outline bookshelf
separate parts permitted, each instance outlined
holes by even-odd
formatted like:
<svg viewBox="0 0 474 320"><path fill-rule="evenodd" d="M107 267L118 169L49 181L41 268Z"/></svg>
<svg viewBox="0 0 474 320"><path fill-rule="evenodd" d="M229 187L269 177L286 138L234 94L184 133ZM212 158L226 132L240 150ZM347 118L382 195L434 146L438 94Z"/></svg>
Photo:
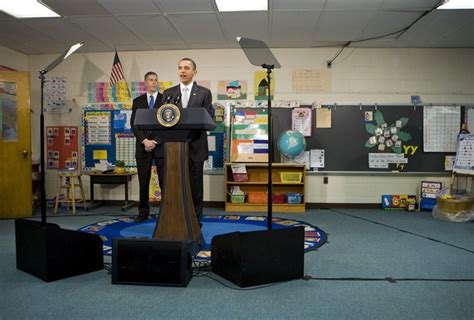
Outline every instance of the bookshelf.
<svg viewBox="0 0 474 320"><path fill-rule="evenodd" d="M225 211L248 212L266 212L268 207L266 201L267 197L263 197L265 200L259 203L248 202L252 192L260 194L267 192L268 174L268 164L264 163L245 163L248 179L247 181L235 181L231 166L237 163L225 163L225 184L226 192ZM273 203L273 212L305 212L305 165L292 163L274 163L272 167L272 183L273 195L278 195L291 193L301 195L301 203L287 203L287 197L285 197L285 203L277 204ZM246 193L245 200L243 203L233 203L230 194L232 186L237 186ZM281 175L282 171L286 175L300 175L300 181L285 182L281 180Z"/></svg>

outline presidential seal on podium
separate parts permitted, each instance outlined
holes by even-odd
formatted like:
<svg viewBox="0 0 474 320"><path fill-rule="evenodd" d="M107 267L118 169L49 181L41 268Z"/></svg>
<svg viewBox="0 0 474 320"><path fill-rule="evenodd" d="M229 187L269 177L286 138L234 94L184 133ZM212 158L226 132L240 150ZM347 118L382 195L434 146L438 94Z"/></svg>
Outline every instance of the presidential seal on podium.
<svg viewBox="0 0 474 320"><path fill-rule="evenodd" d="M176 125L179 121L180 120L181 112L178 106L174 105L176 104L167 103L158 108L156 117L159 124L164 127L172 127Z"/></svg>

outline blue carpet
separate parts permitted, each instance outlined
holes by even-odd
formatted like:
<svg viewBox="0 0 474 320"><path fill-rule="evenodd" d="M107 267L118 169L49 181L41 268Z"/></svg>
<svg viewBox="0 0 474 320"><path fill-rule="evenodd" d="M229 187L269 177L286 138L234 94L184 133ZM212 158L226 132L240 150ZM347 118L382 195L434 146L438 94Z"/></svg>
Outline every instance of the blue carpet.
<svg viewBox="0 0 474 320"><path fill-rule="evenodd" d="M219 215L204 215L201 221L204 243L200 249L202 250L197 254L196 259L210 259L211 253L211 241L214 236L234 232L245 232L267 230L267 218L262 216ZM96 234L102 238L104 255L111 255L112 251L112 238L151 238L155 227L156 215L152 215L150 220L140 223L136 223L133 217L127 216L117 218L88 225L79 229L79 231ZM280 229L301 226L305 226L305 241L304 246L305 252L311 251L323 245L327 239L327 234L317 227L304 222L290 219L272 218L272 229Z"/></svg>

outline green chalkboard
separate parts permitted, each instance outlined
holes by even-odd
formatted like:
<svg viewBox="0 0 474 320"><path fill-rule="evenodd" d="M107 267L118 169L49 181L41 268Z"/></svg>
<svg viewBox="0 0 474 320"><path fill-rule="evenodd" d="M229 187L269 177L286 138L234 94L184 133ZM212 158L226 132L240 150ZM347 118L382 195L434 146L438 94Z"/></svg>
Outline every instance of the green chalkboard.
<svg viewBox="0 0 474 320"><path fill-rule="evenodd" d="M430 152L423 152L423 106L392 106L331 106L332 114L332 128L315 128L316 109L312 114L312 137L306 137L307 149L325 149L325 167L320 171L388 171L395 170L411 172L445 172L445 155L454 155L454 153ZM396 125L397 120L402 121L403 125L397 132L398 137L394 140L403 140L399 149L395 148L395 145L382 151L378 150L378 143L370 149L369 137L375 136L374 129L380 126L381 115L388 128ZM274 161L279 163L280 153L276 147L278 138L283 131L291 129L291 109L272 108L273 118ZM369 168L369 153L394 153L403 152L408 161L402 168L390 164L389 168L381 169ZM395 133L386 138L391 139ZM370 122L370 111L373 116Z"/></svg>

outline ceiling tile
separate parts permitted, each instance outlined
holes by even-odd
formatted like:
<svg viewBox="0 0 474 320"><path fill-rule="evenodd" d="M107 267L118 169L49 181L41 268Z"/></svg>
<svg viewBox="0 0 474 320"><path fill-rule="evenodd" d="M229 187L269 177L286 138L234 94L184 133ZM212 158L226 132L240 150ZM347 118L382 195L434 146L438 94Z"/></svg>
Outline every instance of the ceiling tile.
<svg viewBox="0 0 474 320"><path fill-rule="evenodd" d="M155 0L156 3L160 5L163 10L168 13L179 13L202 12L215 12L214 8L211 3L212 0L191 0L193 1L187 0Z"/></svg>
<svg viewBox="0 0 474 320"><path fill-rule="evenodd" d="M103 8L96 0L42 0L42 2L58 13L62 16L92 15L107 15L108 11Z"/></svg>
<svg viewBox="0 0 474 320"><path fill-rule="evenodd" d="M210 41L208 42L188 42L189 45L191 49L225 49L229 48L229 46L227 42L217 41L219 42Z"/></svg>
<svg viewBox="0 0 474 320"><path fill-rule="evenodd" d="M183 41L180 43L174 43L176 42L170 43L151 43L150 46L151 46L153 50L172 50L189 49L189 46Z"/></svg>
<svg viewBox="0 0 474 320"><path fill-rule="evenodd" d="M145 41L149 44L170 43L184 43L180 36L168 21L166 17L162 15L148 15L146 16L140 15L134 16L119 16L117 17L124 25L137 34Z"/></svg>
<svg viewBox="0 0 474 320"><path fill-rule="evenodd" d="M245 18L243 18L241 13L233 13L227 12L225 13L220 13L219 15L223 24L224 28L226 32L229 37L229 41L233 41L235 37L240 36L257 39L264 41L269 41L268 28L268 13L264 12L248 12L245 14ZM242 23L243 19L245 19L245 23Z"/></svg>
<svg viewBox="0 0 474 320"><path fill-rule="evenodd" d="M66 44L56 40L24 24L18 19L14 20L0 20L0 35L6 35L18 41L25 42L29 47L36 48L41 52L43 52L43 48L48 48L48 51L53 47L61 48L66 47Z"/></svg>
<svg viewBox="0 0 474 320"><path fill-rule="evenodd" d="M403 0L384 0L381 9L388 10L421 10L425 11L429 10L437 5L441 1L437 0L411 0L407 1Z"/></svg>
<svg viewBox="0 0 474 320"><path fill-rule="evenodd" d="M12 20L16 19L14 17L9 15L2 11L0 11L0 20Z"/></svg>
<svg viewBox="0 0 474 320"><path fill-rule="evenodd" d="M313 10L323 10L326 0L294 0L290 1L286 0L269 0L269 8L272 10L288 10L292 11Z"/></svg>
<svg viewBox="0 0 474 320"><path fill-rule="evenodd" d="M351 1L343 0L331 0L326 3L325 10L337 10L352 11L350 10L359 11L365 10L370 11L374 11L379 9L382 4L383 0L349 0Z"/></svg>
<svg viewBox="0 0 474 320"><path fill-rule="evenodd" d="M474 13L470 10L437 10L426 16L406 32L402 35L401 39L406 40L415 40L421 42L442 40L449 40L445 38L443 38L453 33L468 22L474 20Z"/></svg>
<svg viewBox="0 0 474 320"><path fill-rule="evenodd" d="M0 34L0 45L25 54L41 54L42 52L36 48L29 46L23 41L14 37L4 34Z"/></svg>
<svg viewBox="0 0 474 320"><path fill-rule="evenodd" d="M314 39L320 41L348 41L362 38L363 31L366 26L374 14L374 12L339 11L324 11L321 16L318 22L315 34L314 35Z"/></svg>
<svg viewBox="0 0 474 320"><path fill-rule="evenodd" d="M119 44L132 44L141 40L113 17L109 16L95 17L87 16L81 17L77 16L68 18L70 21L89 33L93 35L100 40L113 48Z"/></svg>
<svg viewBox="0 0 474 320"><path fill-rule="evenodd" d="M400 12L380 11L374 14L374 16L363 30L363 34L369 37L377 36L395 32L403 29L410 25L414 21L420 16L420 12Z"/></svg>
<svg viewBox="0 0 474 320"><path fill-rule="evenodd" d="M177 29L180 34L184 37L186 42L216 41L226 41L223 33L215 14L208 14L204 13L202 14L172 14L168 15L171 22Z"/></svg>
<svg viewBox="0 0 474 320"><path fill-rule="evenodd" d="M96 49L100 48L101 51L108 50L112 50L113 48L107 45L72 23L68 19L62 18L53 18L43 19L37 18L39 19L26 19L22 20L24 23L33 28L49 35L53 38L66 44L71 44L79 42L86 44L81 50L89 51L92 46Z"/></svg>
<svg viewBox="0 0 474 320"><path fill-rule="evenodd" d="M295 41L295 35L297 35L297 41L311 41L315 27L321 12L319 11L295 12L291 12L274 12L272 15L272 30L271 41Z"/></svg>
<svg viewBox="0 0 474 320"><path fill-rule="evenodd" d="M162 12L158 7L153 0L132 0L134 1L126 0L97 0L98 3L104 7L108 11L113 14L124 14L128 15L137 14L157 14Z"/></svg>

